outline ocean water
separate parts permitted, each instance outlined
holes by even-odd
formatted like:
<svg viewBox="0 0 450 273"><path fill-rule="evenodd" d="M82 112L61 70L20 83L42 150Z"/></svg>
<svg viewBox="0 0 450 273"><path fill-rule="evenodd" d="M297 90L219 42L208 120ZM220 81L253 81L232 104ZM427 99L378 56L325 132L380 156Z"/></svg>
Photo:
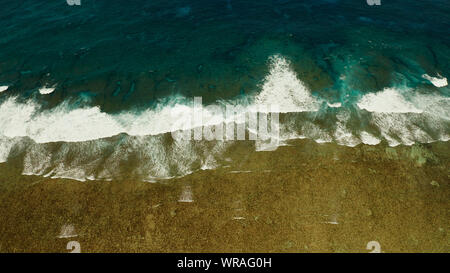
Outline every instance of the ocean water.
<svg viewBox="0 0 450 273"><path fill-rule="evenodd" d="M5 0L0 11L0 164L20 164L22 174L83 180L128 177L149 181L185 175L201 169L219 168L234 158L229 153L240 141L177 140L172 137L171 132L195 127L190 118L194 97L201 97L204 105L215 106L232 105L240 107L237 120L231 121L212 111L203 110L203 122L210 125L249 122L249 112L262 112L260 105L276 106L266 111L279 113L279 132L271 136L276 139L276 147L289 144L291 139L308 138L320 142L333 142L351 147L362 144L395 146L450 140L450 90L447 80L450 76L450 2L445 0L423 1L382 1L380 6L371 6L364 0L260 0L256 1L230 0L113 1L81 0L81 5L68 5L65 0L46 1L32 0L15 1ZM248 149L267 150L267 141L247 141Z"/></svg>

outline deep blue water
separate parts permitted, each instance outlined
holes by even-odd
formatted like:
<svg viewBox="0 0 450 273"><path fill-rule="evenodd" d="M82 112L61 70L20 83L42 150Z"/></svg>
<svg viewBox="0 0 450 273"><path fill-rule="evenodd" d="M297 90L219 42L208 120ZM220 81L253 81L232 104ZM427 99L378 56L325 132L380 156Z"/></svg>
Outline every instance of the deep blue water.
<svg viewBox="0 0 450 273"><path fill-rule="evenodd" d="M36 98L53 106L65 99L82 94L93 98L92 104L101 106L104 111L113 111L136 106L149 107L159 98L175 94L202 95L205 101L214 101L218 98L228 98L255 92L265 74L267 57L279 53L289 58L308 86L319 95L339 99L346 92L366 92L380 90L404 79L392 75L394 71L401 74L409 85L423 84L422 74L449 76L450 1L382 1L381 6L369 6L365 0L317 0L313 1L263 0L254 1L234 0L109 1L85 0L78 6L69 6L65 0L51 1L29 0L4 1L0 13L0 84L11 86L9 95L32 96L36 89L45 85L58 84L54 95ZM344 83L338 79L346 64L355 64L355 78Z"/></svg>

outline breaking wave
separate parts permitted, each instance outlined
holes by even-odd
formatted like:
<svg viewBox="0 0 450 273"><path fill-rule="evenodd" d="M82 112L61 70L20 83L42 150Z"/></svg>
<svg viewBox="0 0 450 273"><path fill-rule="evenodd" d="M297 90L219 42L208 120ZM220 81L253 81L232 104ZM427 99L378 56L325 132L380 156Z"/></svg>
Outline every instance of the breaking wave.
<svg viewBox="0 0 450 273"><path fill-rule="evenodd" d="M93 179L112 179L126 175L148 181L185 175L197 170L217 168L225 161L224 154L235 143L231 141L204 141L174 140L169 133L196 127L188 113L194 112L192 98L174 97L159 104L154 108L143 111L129 111L113 114L102 112L99 107L74 108L66 101L51 109L44 109L35 101L20 102L16 97L6 97L0 104L0 162L7 162L10 158L19 157L23 165L22 175L40 175L56 178L68 178L80 180ZM274 55L268 60L269 71L260 86L260 92L244 100L216 101L217 106L232 104L242 106L232 119L203 108L203 125L249 122L245 118L251 111L280 113L280 133L276 136L278 145L284 145L291 139L308 138L320 143L333 141L341 145L354 146L361 144L376 145L384 141L391 146L450 140L450 99L439 94L424 94L410 88L390 87L375 93L368 93L361 96L352 104L333 103L313 94L299 78L286 58L280 55ZM264 150L265 142L255 141L255 149ZM276 106L277 110L264 108L265 105Z"/></svg>

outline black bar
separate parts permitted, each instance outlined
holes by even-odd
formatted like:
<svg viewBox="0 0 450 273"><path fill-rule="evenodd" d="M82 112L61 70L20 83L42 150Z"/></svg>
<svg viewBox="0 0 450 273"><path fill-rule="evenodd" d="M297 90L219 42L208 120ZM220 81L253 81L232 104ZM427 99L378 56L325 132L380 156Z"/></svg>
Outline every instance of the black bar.
<svg viewBox="0 0 450 273"><path fill-rule="evenodd" d="M369 270L379 270L383 272L387 269L391 270L396 267L403 270L415 268L424 264L437 266L440 261L444 266L444 259L448 258L448 254L388 254L384 253L378 254L284 254L276 253L272 254L262 253L233 254L229 253L221 254L216 253L202 254L197 253L139 254L92 254L83 253L79 254L0 254L0 260L5 268L5 263L11 263L14 269L18 269L23 266L36 265L25 261L35 259L39 264L48 265L57 263L69 268L81 270L80 272L90 271L94 268L103 272L110 270L116 271L123 266L130 268L125 272L135 272L130 269L140 268L138 272L309 272L314 269L320 272L326 270L343 270L350 269L364 271ZM229 263L224 264L225 260Z"/></svg>

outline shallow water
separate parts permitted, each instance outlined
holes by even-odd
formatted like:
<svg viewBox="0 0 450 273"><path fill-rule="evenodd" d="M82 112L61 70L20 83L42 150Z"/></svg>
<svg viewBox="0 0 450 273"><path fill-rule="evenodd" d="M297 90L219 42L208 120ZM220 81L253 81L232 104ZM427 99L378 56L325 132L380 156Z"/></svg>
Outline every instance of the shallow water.
<svg viewBox="0 0 450 273"><path fill-rule="evenodd" d="M449 141L422 145L389 147L385 145L348 147L332 143L318 144L310 140L296 140L292 145L270 152L250 152L243 143L228 155L232 160L222 167L212 170L199 171L181 178L165 180L159 183L143 183L129 177L120 180L79 182L65 179L52 179L35 176L22 176L20 163L16 169L0 164L0 203L2 207L0 215L0 252L69 252L66 245L72 241L79 242L82 252L361 252L368 253L367 244L376 240L382 252L448 252L449 202Z"/></svg>

